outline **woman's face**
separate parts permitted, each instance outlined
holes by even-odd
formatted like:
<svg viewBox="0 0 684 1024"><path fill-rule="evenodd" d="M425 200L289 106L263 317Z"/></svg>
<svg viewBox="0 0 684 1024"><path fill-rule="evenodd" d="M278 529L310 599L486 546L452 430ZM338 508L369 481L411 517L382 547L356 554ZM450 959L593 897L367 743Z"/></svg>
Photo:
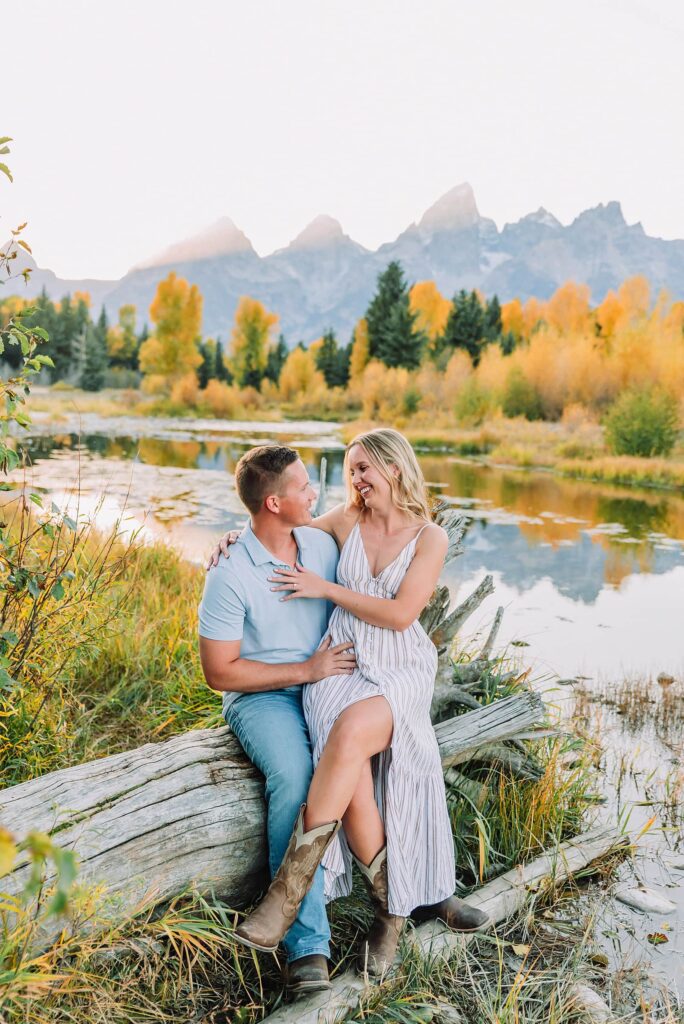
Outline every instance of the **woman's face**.
<svg viewBox="0 0 684 1024"><path fill-rule="evenodd" d="M391 487L385 478L369 460L367 452L361 444L355 444L349 451L348 463L352 487L361 495L366 506L378 508L387 504L391 499Z"/></svg>

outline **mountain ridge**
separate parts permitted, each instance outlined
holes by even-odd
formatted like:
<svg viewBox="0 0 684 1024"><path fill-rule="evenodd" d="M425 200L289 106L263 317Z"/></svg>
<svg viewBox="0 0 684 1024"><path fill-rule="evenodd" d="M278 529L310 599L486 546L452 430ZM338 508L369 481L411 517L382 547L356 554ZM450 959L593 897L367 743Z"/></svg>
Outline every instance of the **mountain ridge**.
<svg viewBox="0 0 684 1024"><path fill-rule="evenodd" d="M331 326L345 342L374 292L377 276L391 260L400 260L409 281L432 279L449 299L457 290L477 288L487 296L496 293L502 302L512 298L547 297L568 279L589 285L594 303L600 301L608 290L617 288L625 278L641 273L649 279L655 293L665 287L674 298L684 298L684 240L665 240L646 235L641 223L627 224L620 203L614 200L583 210L566 226L542 206L499 230L494 221L480 214L472 187L465 181L438 198L417 221L410 224L395 238L370 251L345 233L341 224L328 214L318 214L287 246L260 257L243 231L228 217L222 217L210 226L136 264L119 281L67 280L38 267L26 252L15 261L15 270L32 267L31 284L21 294L35 297L44 287L50 297L57 300L68 291L89 290L94 307L104 304L112 320L123 303L136 305L140 323L144 322L158 282L172 270L198 286L204 298L203 331L206 335L228 337L239 297L249 294L280 315L280 327L292 347L301 339L309 342Z"/></svg>

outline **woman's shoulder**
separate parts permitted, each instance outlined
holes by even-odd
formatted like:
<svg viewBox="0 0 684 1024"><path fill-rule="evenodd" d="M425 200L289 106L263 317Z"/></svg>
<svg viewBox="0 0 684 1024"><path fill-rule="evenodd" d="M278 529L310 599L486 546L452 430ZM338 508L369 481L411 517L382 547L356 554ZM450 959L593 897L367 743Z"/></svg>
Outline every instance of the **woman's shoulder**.
<svg viewBox="0 0 684 1024"><path fill-rule="evenodd" d="M313 524L319 529L331 534L341 547L358 518L358 510L354 506L341 502L314 520Z"/></svg>
<svg viewBox="0 0 684 1024"><path fill-rule="evenodd" d="M446 530L435 522L429 522L419 529L417 548L435 550L442 549L446 551L449 539Z"/></svg>

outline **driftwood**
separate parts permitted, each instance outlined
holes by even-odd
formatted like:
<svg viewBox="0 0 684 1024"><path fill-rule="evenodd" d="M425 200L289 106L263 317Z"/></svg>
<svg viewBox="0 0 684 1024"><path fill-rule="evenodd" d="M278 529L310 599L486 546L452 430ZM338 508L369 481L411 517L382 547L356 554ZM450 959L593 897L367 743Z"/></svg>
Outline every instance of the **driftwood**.
<svg viewBox="0 0 684 1024"><path fill-rule="evenodd" d="M145 898L164 902L190 886L204 892L215 891L232 906L241 907L251 900L265 881L265 814L262 779L227 728L189 732L166 741L65 769L7 789L0 794L0 822L21 840L29 828L49 833L62 847L76 850L80 861L79 881L86 885L106 885L108 898L102 916L117 919ZM539 723L545 713L541 699L535 693L524 693L435 726L444 769L466 761L488 744L501 742ZM3 881L3 890L16 894L26 882L28 866L20 866Z"/></svg>
<svg viewBox="0 0 684 1024"><path fill-rule="evenodd" d="M487 912L493 924L500 923L522 910L530 894L547 881L557 884L584 869L594 861L629 843L629 838L617 830L601 827L585 833L527 864L511 869L466 898L466 902ZM356 1008L367 986L364 980L350 971L333 979L332 990L278 1009L264 1020L263 1024L332 1024ZM419 927L407 937L426 958L444 958L467 945L475 936L453 933L437 922L430 922Z"/></svg>

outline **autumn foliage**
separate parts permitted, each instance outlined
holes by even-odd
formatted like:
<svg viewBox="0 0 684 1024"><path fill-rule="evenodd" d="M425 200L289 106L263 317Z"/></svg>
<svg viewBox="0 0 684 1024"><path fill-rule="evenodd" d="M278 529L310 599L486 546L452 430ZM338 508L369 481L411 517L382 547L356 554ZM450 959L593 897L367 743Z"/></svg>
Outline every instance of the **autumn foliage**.
<svg viewBox="0 0 684 1024"><path fill-rule="evenodd" d="M151 393L168 392L183 378L192 375L202 360L197 345L201 330L202 300L198 288L171 272L166 279L159 284L149 312L156 329L150 338L141 345L139 355L139 366L144 375L143 388Z"/></svg>

